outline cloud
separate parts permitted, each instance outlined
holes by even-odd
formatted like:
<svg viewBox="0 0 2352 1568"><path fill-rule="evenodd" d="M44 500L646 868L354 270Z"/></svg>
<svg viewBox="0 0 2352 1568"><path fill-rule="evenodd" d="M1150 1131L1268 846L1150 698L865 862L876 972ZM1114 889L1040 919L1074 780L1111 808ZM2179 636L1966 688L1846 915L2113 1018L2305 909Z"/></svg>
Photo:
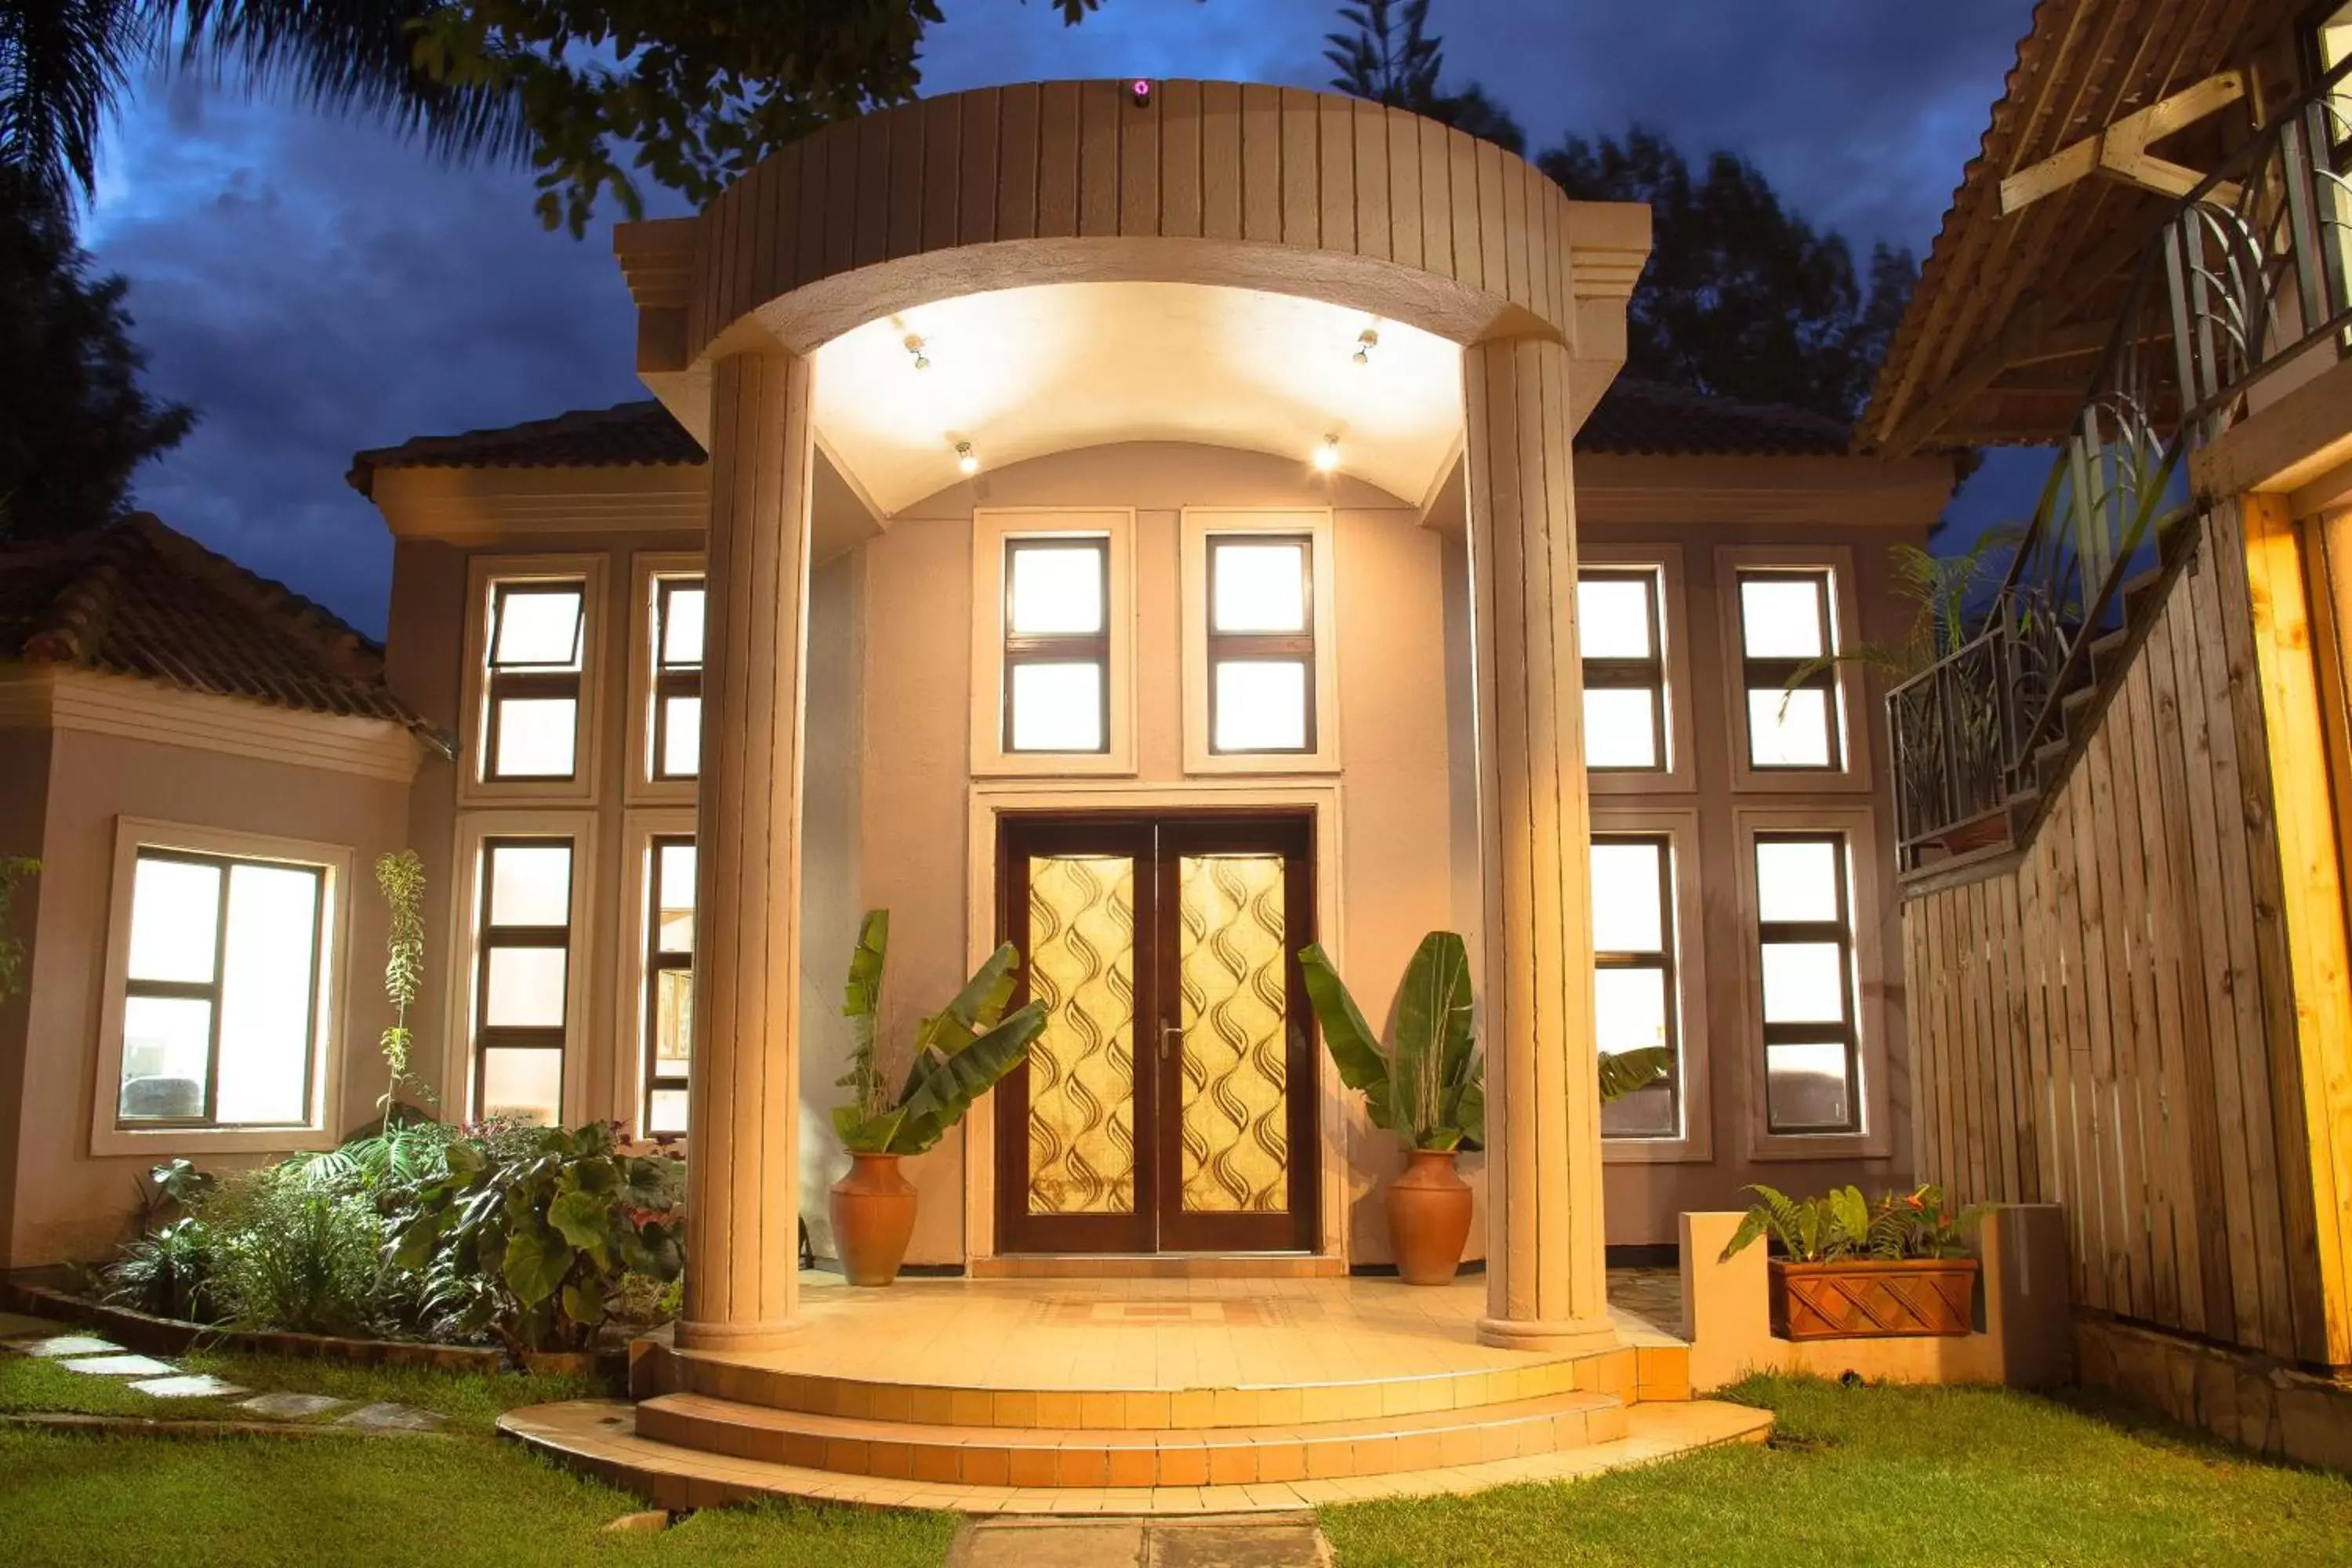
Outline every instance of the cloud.
<svg viewBox="0 0 2352 1568"><path fill-rule="evenodd" d="M143 92L112 134L85 240L106 268L123 272L156 391L196 405L203 421L184 447L138 475L140 501L214 546L320 599L363 628L381 633L391 552L378 515L341 479L354 449L643 395L631 370L632 316L604 226L582 241L540 230L522 171L447 166L383 132L180 81ZM2028 19L2028 0L1960 7L1849 0L1674 0L1570 5L1546 0L1438 0L1451 79L1483 80L1546 145L1564 132L1612 132L1639 118L1696 153L1727 145L1752 158L1801 209L1829 226L1925 248ZM926 91L1050 77L1192 76L1323 85L1333 7L1307 0L1112 0L1078 27L1066 29L1048 0L953 0L924 51Z"/></svg>

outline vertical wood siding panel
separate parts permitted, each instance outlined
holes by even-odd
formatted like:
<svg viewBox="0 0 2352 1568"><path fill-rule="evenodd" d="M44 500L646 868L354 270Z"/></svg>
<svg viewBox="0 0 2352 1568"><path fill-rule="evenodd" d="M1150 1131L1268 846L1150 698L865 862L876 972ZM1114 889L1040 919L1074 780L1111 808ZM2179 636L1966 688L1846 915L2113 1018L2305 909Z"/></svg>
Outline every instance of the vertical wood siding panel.
<svg viewBox="0 0 2352 1568"><path fill-rule="evenodd" d="M1284 88L1280 96L1281 173L1281 239L1287 245L1312 249L1321 245L1319 121L1317 95L1302 89Z"/></svg>
<svg viewBox="0 0 2352 1568"><path fill-rule="evenodd" d="M1392 253L1389 155L1390 133L1382 105L1354 100L1349 106L1353 122L1349 132L1355 164L1352 179L1355 205L1353 227L1356 247L1361 254L1387 259Z"/></svg>
<svg viewBox="0 0 2352 1568"><path fill-rule="evenodd" d="M924 151L919 243L924 251L946 250L956 246L961 178L961 95L950 95L920 102Z"/></svg>
<svg viewBox="0 0 2352 1568"><path fill-rule="evenodd" d="M2161 744L2154 672L2158 661L2150 641L2138 650L2128 678L2127 700L2134 716L2131 755L2144 881L2143 917L2146 928L2151 1005L2150 1028L2143 1037L2142 1118L2149 1166L2152 1231L2159 1245L2155 1269L2159 1306L2172 1314L2163 1321L2184 1326L2192 1316L2201 1321L2201 1296L2196 1237L2185 1220L2190 1205L2179 1083L2180 1026L2178 940L2157 746Z"/></svg>
<svg viewBox="0 0 2352 1568"><path fill-rule="evenodd" d="M1490 142L1474 138L1475 176L1478 196L1478 226L1481 276L1489 290L1509 297L1507 200L1505 164L1506 153Z"/></svg>
<svg viewBox="0 0 2352 1568"><path fill-rule="evenodd" d="M860 267L877 264L888 256L889 180L892 164L890 143L896 117L886 112L854 121L857 143L856 205L854 264Z"/></svg>
<svg viewBox="0 0 2352 1568"><path fill-rule="evenodd" d="M1976 881L1966 887L1964 906L1967 993L1966 1027L1968 1094L1966 1107L1969 1128L1969 1166L1971 1181L1970 1201L1986 1201L1996 1197L1997 1137L1994 1126L1994 1070L1990 1040L1991 985L1989 959L1990 946L1984 882Z"/></svg>
<svg viewBox="0 0 2352 1568"><path fill-rule="evenodd" d="M1156 236L1162 233L1161 142L1167 104L1163 96L1156 93L1149 104L1139 106L1128 100L1121 112L1119 135L1120 155L1118 233L1134 236Z"/></svg>
<svg viewBox="0 0 2352 1568"><path fill-rule="evenodd" d="M2053 875L2058 890L2058 963L2063 979L2066 1044L2055 1067L2067 1143L2068 1215L2075 1268L2075 1300L2099 1309L2108 1304L2093 1107L2087 1085L2090 1004L2085 983L2084 912L2075 837L2080 815L2079 792L2071 785L2063 790L2051 824Z"/></svg>
<svg viewBox="0 0 2352 1568"><path fill-rule="evenodd" d="M1939 1027L1937 1064L1941 1089L1941 1113L1937 1130L1946 1185L1954 1195L1963 1191L1969 1183L1964 1127L1960 1108L1966 1091L1961 1014L1961 959L1956 915L1959 900L1957 889L1937 896L1932 936L1937 974L1935 1003Z"/></svg>
<svg viewBox="0 0 2352 1568"><path fill-rule="evenodd" d="M855 121L831 129L824 137L830 209L823 242L823 272L829 277L847 270L855 264L855 247L863 194L859 187L859 155L863 139L860 126Z"/></svg>
<svg viewBox="0 0 2352 1568"><path fill-rule="evenodd" d="M2122 1213L2123 1178L2114 1088L2117 1004L2110 936L2113 910L2101 847L2103 790L2094 781L2104 774L2104 731L2093 734L2076 765L2069 792L2077 794L2075 846L2079 896L2082 900L2088 1056L2081 1060L2086 1076L2077 1087L2092 1107L2088 1126L2093 1142L2102 1245L2098 1255L2110 1306L2117 1311L2132 1311L2126 1222Z"/></svg>
<svg viewBox="0 0 2352 1568"><path fill-rule="evenodd" d="M1038 171L1037 232L1038 237L1069 237L1078 234L1080 139L1078 88L1075 82L1044 83L1039 93L1040 150Z"/></svg>
<svg viewBox="0 0 2352 1568"><path fill-rule="evenodd" d="M1999 1156L1998 1192L2003 1202L2021 1202L2018 1142L2017 1020L2021 1009L2024 985L2019 973L2016 949L2016 881L2013 874L1987 880L1988 915L1992 936L1988 960L1993 981L1991 994L1996 1130Z"/></svg>
<svg viewBox="0 0 2352 1568"><path fill-rule="evenodd" d="M1433 121L1415 120L1412 123L1419 140L1422 240L1422 268L1441 276L1460 278L1462 266L1455 254L1454 207L1459 197L1453 176L1451 132Z"/></svg>
<svg viewBox="0 0 2352 1568"><path fill-rule="evenodd" d="M1279 242L1282 237L1282 108L1280 89L1259 84L1244 84L1241 89L1241 130L1243 237L1253 241Z"/></svg>
<svg viewBox="0 0 2352 1568"><path fill-rule="evenodd" d="M1478 174L1478 149L1482 143L1464 132L1438 128L1443 141L1448 174L1450 236L1454 277L1473 289L1486 288L1486 264Z"/></svg>
<svg viewBox="0 0 2352 1568"><path fill-rule="evenodd" d="M1161 89L1162 105L1160 119L1160 167L1159 178L1161 231L1171 236L1193 237L1203 235L1202 87L1197 81L1169 81Z"/></svg>
<svg viewBox="0 0 2352 1568"><path fill-rule="evenodd" d="M1242 146L1241 89L1235 83L1206 82L1202 84L1202 120L1201 124L1202 226L1203 237L1217 239L1238 239L1244 236L1244 161Z"/></svg>
<svg viewBox="0 0 2352 1568"><path fill-rule="evenodd" d="M1040 92L1035 83L1005 87L1000 93L998 119L996 238L1003 240L1034 237L1038 232L1040 120Z"/></svg>
<svg viewBox="0 0 2352 1568"><path fill-rule="evenodd" d="M919 102L887 110L891 125L887 256L893 259L918 253L922 247L926 131L924 118L928 104Z"/></svg>
<svg viewBox="0 0 2352 1568"><path fill-rule="evenodd" d="M989 243L997 240L996 219L1001 186L999 164L1002 93L992 88L962 95L958 150L960 174L957 202L957 244L965 246Z"/></svg>
<svg viewBox="0 0 2352 1568"><path fill-rule="evenodd" d="M1913 1172L1923 1183L1937 1180L1927 1152L1933 1119L1933 1084L1920 1064L1931 1025L1924 1010L1926 963L1921 932L1925 899L1905 900L1899 910L1899 929L1903 980L1910 1019L1913 1155Z"/></svg>
<svg viewBox="0 0 2352 1568"><path fill-rule="evenodd" d="M1423 226L1423 170L1419 121L1402 111L1382 108L1381 111L1388 145L1389 200L1391 241L1390 255L1399 263L1416 268L1424 266L1425 244Z"/></svg>
<svg viewBox="0 0 2352 1568"><path fill-rule="evenodd" d="M1353 137L1356 100L1328 95L1316 100L1318 120L1318 142L1319 161L1320 245L1331 250L1352 253L1358 250L1358 203L1355 180L1356 154Z"/></svg>
<svg viewBox="0 0 2352 1568"><path fill-rule="evenodd" d="M837 200L830 182L831 158L822 132L804 144L804 154L796 167L798 190L789 205L779 201L777 221L790 226L779 237L776 265L768 270L758 298L747 302L747 308L754 308L777 295L814 281L824 275L827 232L834 226Z"/></svg>
<svg viewBox="0 0 2352 1568"><path fill-rule="evenodd" d="M1124 95L1118 82L1090 80L1079 83L1079 235L1090 237L1117 235L1120 228L1122 163L1120 143L1126 130L1125 117L1134 112L1123 101Z"/></svg>
<svg viewBox="0 0 2352 1568"><path fill-rule="evenodd" d="M2169 1235L2158 1228L2154 1174L2151 1165L2147 1089L2155 1062L2153 974L2146 898L2146 862L2132 752L2133 738L2144 724L2127 679L2112 700L2104 726L2111 732L2107 758L2112 807L2105 821L2105 835L2112 838L2117 956L2122 960L2123 990L2119 994L2119 1016L2127 1001L2127 1028L2118 1028L2118 1110L2136 1300L2142 1314L2170 1322L2179 1307L2170 1275L2172 1259Z"/></svg>
<svg viewBox="0 0 2352 1568"><path fill-rule="evenodd" d="M2048 973L2045 891L2042 879L2042 862L2038 834L2034 847L2021 858L2019 872L2021 956L2025 969L2022 1107L2032 1134L2031 1157L2025 1190L2028 1202L2054 1202L2052 1176L2056 1165L2054 1109L2050 1098L2050 1029L2047 1005Z"/></svg>

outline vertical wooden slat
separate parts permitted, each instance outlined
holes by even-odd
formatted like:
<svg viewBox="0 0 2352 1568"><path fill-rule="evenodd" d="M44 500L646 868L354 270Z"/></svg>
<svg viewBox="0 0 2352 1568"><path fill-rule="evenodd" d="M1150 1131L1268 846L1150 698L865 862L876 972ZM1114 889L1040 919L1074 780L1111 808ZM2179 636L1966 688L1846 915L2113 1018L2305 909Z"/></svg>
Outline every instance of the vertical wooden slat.
<svg viewBox="0 0 2352 1568"><path fill-rule="evenodd" d="M1260 84L1244 84L1241 89L1240 150L1242 163L1242 237L1276 243L1282 239L1283 204L1282 110L1280 89Z"/></svg>
<svg viewBox="0 0 2352 1568"><path fill-rule="evenodd" d="M2145 900L2153 1007L2150 1044L2156 1059L2143 1089L2142 1106L2150 1160L2151 1224L2157 1237L2169 1248L2172 1322L2202 1331L2202 1278L2199 1239L2191 1221L2193 1185L2181 1077L2182 1027L2177 900L2169 864L2170 833L2165 816L2159 749L2168 742L2168 718L2158 710L2157 671L2169 661L2168 645L2160 650L2154 640L2158 626L2140 650L2129 676L2135 789L2145 875Z"/></svg>
<svg viewBox="0 0 2352 1568"><path fill-rule="evenodd" d="M1444 144L1447 171L1454 276L1474 289L1486 287L1485 237L1481 219L1478 162L1479 142L1462 132L1439 129Z"/></svg>
<svg viewBox="0 0 2352 1568"><path fill-rule="evenodd" d="M859 157L864 140L863 128L857 121L829 129L824 135L827 188L832 195L831 210L824 230L824 268L827 275L846 271L855 264L855 244L866 199L858 185Z"/></svg>
<svg viewBox="0 0 2352 1568"><path fill-rule="evenodd" d="M1349 110L1355 121L1349 134L1356 165L1352 183L1356 205L1354 227L1358 250L1370 258L1387 258L1391 253L1389 153L1390 133L1383 106L1356 100Z"/></svg>
<svg viewBox="0 0 2352 1568"><path fill-rule="evenodd" d="M1287 245L1312 248L1321 244L1320 166L1318 145L1319 116L1316 94L1302 89L1284 88L1280 96L1281 238Z"/></svg>
<svg viewBox="0 0 2352 1568"><path fill-rule="evenodd" d="M2114 841L2116 927L2129 1027L2118 1030L2117 1100L2135 1293L2143 1312L2159 1322L2176 1321L2178 1300L2168 1226L2158 1226L2156 1190L2160 1182L2151 1157L2152 1084L2160 1060L2155 1036L2153 965L2147 914L2145 838L2139 816L2133 743L2146 719L2135 700L2136 688L2127 679L2112 699L2105 725L2110 734L2107 759L2111 805L2106 827Z"/></svg>
<svg viewBox="0 0 2352 1568"><path fill-rule="evenodd" d="M894 259L919 252L923 242L925 190L923 170L926 144L925 105L919 102L887 111L892 123L889 151L887 236L886 245L887 257Z"/></svg>
<svg viewBox="0 0 2352 1568"><path fill-rule="evenodd" d="M1163 96L1156 94L1149 106L1129 106L1121 110L1120 132L1118 232L1124 235L1152 236L1161 234L1161 140L1163 118L1167 106Z"/></svg>
<svg viewBox="0 0 2352 1568"><path fill-rule="evenodd" d="M1446 277L1460 277L1461 261L1456 254L1454 210L1463 196L1453 176L1451 133L1443 125L1415 117L1406 118L1418 138L1421 196L1418 216L1422 228L1420 265L1426 270Z"/></svg>
<svg viewBox="0 0 2352 1568"><path fill-rule="evenodd" d="M1914 899L1904 900L1898 913L1905 1005L1909 1026L1906 1032L1910 1091L1910 1125L1913 1139L1912 1167L1915 1176L1925 1183L1937 1180L1927 1152L1933 1119L1932 1083L1922 1064L1925 1043L1932 1030L1924 1010L1926 969L1921 921L1926 900Z"/></svg>
<svg viewBox="0 0 2352 1568"><path fill-rule="evenodd" d="M2124 1213L2122 1154L2116 1111L2116 1045L2118 1013L2128 1008L2127 998L2117 995L2111 930L2114 914L2103 827L2105 731L2093 734L2075 768L2070 793L2078 793L2076 849L2079 896L2083 899L2087 1044L2085 1092L2092 1109L2089 1125L2095 1153L2102 1245L2099 1256L2111 1307L2121 1312L2133 1310L2126 1218Z"/></svg>
<svg viewBox="0 0 2352 1568"><path fill-rule="evenodd" d="M1159 130L1160 162L1159 180L1162 233L1176 237L1201 236L1203 229L1202 84L1190 80L1177 80L1164 84Z"/></svg>
<svg viewBox="0 0 2352 1568"><path fill-rule="evenodd" d="M1962 1194L1969 1203L1983 1201L1989 1193L1984 1149L1984 1092L1987 1077L1983 1064L1983 1028L1988 1004L1985 993L1982 884L1976 881L1960 889L1957 906L1957 944L1959 955L1960 1003L1959 1026L1960 1061L1957 1073L1961 1092L1958 1100L1967 1183Z"/></svg>
<svg viewBox="0 0 2352 1568"><path fill-rule="evenodd" d="M805 153L795 169L797 190L789 203L780 200L772 215L763 215L763 224L786 230L776 238L778 252L772 266L763 268L767 280L756 298L743 301L743 309L750 311L788 288L798 288L824 275L824 237L833 226L835 205L830 186L830 156L821 136L803 144Z"/></svg>
<svg viewBox="0 0 2352 1568"><path fill-rule="evenodd" d="M1080 140L1078 88L1075 82L1044 83L1039 97L1039 152L1037 183L1037 237L1069 237L1078 234Z"/></svg>
<svg viewBox="0 0 2352 1568"><path fill-rule="evenodd" d="M998 163L1003 94L996 89L962 93L958 153L960 174L957 204L957 244L966 246L988 243L997 240L996 219L1003 183Z"/></svg>
<svg viewBox="0 0 2352 1568"><path fill-rule="evenodd" d="M1948 1185L1955 1194L1964 1190L1969 1181L1964 1118L1959 1109L1967 1090L1963 1067L1962 1020L1962 954L1956 916L1961 900L1956 889L1938 898L1936 934L1938 955L1938 1013L1943 1024L1938 1063L1945 1089L1938 1134L1942 1143L1942 1161Z"/></svg>
<svg viewBox="0 0 2352 1568"><path fill-rule="evenodd" d="M866 116L854 122L857 138L857 210L854 252L856 266L876 265L887 257L892 129L898 117L887 113Z"/></svg>
<svg viewBox="0 0 2352 1568"><path fill-rule="evenodd" d="M2099 1309L2108 1305L2095 1112L2088 1084L2091 1003L2086 984L2085 922L2076 835L2082 814L2079 771L2063 790L2048 831L2053 837L2053 861L2059 901L2057 963L2062 973L2065 1023L2064 1046L2055 1068L2068 1148L2068 1218L2074 1242L2076 1300Z"/></svg>
<svg viewBox="0 0 2352 1568"><path fill-rule="evenodd" d="M997 163L999 180L996 226L998 239L1028 238L1039 233L1038 224L1041 97L1037 84L1021 84L1003 88L1000 93Z"/></svg>
<svg viewBox="0 0 2352 1568"><path fill-rule="evenodd" d="M2024 1202L2025 1183L2021 1162L2021 1085L2019 1063L2023 1051L2022 1026L2026 984L2020 971L2018 889L2014 874L1993 879L1988 889L1995 912L1996 942L1991 954L1998 978L1993 994L2001 1173L2000 1194L2004 1202Z"/></svg>
<svg viewBox="0 0 2352 1568"><path fill-rule="evenodd" d="M1388 142L1388 163L1392 257L1398 263L1415 268L1423 266L1425 251L1421 121L1402 111L1381 109Z"/></svg>
<svg viewBox="0 0 2352 1568"><path fill-rule="evenodd" d="M2021 1109L2032 1134L2030 1176L2024 1190L2026 1202L2056 1202L2052 1177L2056 1168L2054 1108L2051 1098L2050 1027L2047 1006L2048 964L2042 869L2044 860L2038 837L2021 860L2019 870L2020 940L2025 983Z"/></svg>
<svg viewBox="0 0 2352 1568"><path fill-rule="evenodd" d="M1120 147L1128 116L1135 111L1123 103L1120 87L1113 81L1096 79L1078 84L1079 121L1078 141L1079 175L1078 234L1088 237L1109 236L1119 233L1123 160Z"/></svg>
<svg viewBox="0 0 2352 1568"><path fill-rule="evenodd" d="M1316 100L1318 114L1318 146L1319 163L1319 244L1326 248L1352 252L1358 247L1354 135L1356 104L1346 98L1324 96Z"/></svg>
<svg viewBox="0 0 2352 1568"><path fill-rule="evenodd" d="M1244 175L1240 112L1241 89L1235 83L1204 82L1202 86L1202 117L1201 129L1202 219L1203 237L1214 239L1237 239L1244 236Z"/></svg>
<svg viewBox="0 0 2352 1568"><path fill-rule="evenodd" d="M1511 298L1508 280L1509 249L1506 168L1507 154L1492 143L1474 137L1475 178L1478 201L1477 216L1481 277L1488 290Z"/></svg>

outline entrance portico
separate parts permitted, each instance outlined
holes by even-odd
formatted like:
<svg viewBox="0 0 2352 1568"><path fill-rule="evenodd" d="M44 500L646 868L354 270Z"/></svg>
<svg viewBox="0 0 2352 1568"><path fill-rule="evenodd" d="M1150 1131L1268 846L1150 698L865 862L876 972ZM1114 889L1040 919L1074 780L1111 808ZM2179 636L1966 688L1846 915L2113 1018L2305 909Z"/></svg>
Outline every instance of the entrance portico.
<svg viewBox="0 0 2352 1568"><path fill-rule="evenodd" d="M1580 692L1572 623L1575 542L1570 439L1622 358L1624 300L1647 247L1642 209L1572 203L1532 168L1486 144L1381 106L1294 90L1175 82L1050 84L953 95L836 126L771 158L696 218L623 226L616 241L638 305L640 373L711 454L705 710L688 1299L681 1348L748 1352L787 1346L795 1331L800 1068L800 871L811 500L817 445L870 500L951 483L959 459L1171 437L1304 458L1334 435L1338 392L1308 379L1272 388L1244 363L1160 378L1134 364L1118 397L1072 384L1010 407L974 405L985 427L919 429L861 476L852 448L888 445L866 402L863 423L828 418L824 382L860 327L911 320L943 300L971 310L1134 283L1186 289L1213 317L1223 300L1265 300L1305 332L1318 310L1375 323L1393 341L1453 344L1461 368L1422 496L1436 497L1460 455L1476 903L1401 917L1466 927L1480 953L1490 1129L1486 1300L1475 1334L1486 1344L1559 1354L1613 1343L1603 1292L1600 1142L1593 1058ZM954 847L907 847L937 856L943 880L962 868ZM1343 1129L1323 1127L1319 1160L1338 1161ZM1413 450L1413 430L1362 446ZM1001 378L1028 374L1009 353Z"/></svg>

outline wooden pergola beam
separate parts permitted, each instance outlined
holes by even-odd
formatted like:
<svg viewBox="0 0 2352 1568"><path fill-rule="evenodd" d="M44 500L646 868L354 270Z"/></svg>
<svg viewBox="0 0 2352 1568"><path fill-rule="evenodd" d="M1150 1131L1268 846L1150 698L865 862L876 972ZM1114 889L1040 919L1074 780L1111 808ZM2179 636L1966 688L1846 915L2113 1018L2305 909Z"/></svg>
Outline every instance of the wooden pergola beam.
<svg viewBox="0 0 2352 1568"><path fill-rule="evenodd" d="M2003 179L2000 185L2000 209L2005 216L2097 173L2176 198L2185 196L2207 177L2197 171L2148 153L2148 145L2243 98L2245 89L2242 72L2225 69L2115 121L2108 126ZM2226 201L2234 201L2234 194L2216 193Z"/></svg>

